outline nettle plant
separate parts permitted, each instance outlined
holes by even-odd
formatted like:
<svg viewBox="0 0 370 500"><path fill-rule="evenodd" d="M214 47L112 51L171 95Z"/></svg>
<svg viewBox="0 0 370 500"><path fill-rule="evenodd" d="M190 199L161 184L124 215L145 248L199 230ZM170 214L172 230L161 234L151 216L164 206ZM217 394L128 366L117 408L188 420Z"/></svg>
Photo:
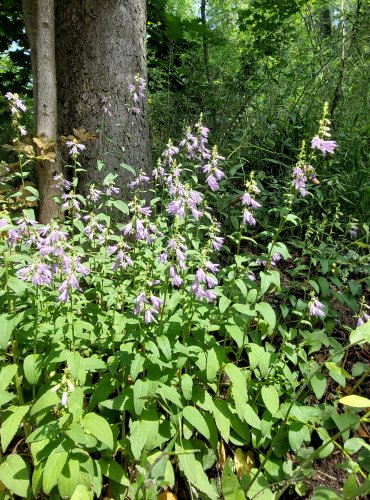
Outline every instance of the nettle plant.
<svg viewBox="0 0 370 500"><path fill-rule="evenodd" d="M108 172L102 186L92 186L86 199L78 193L79 154L86 146L75 137L67 141L74 179L56 178L62 217L45 226L38 224L31 208L14 218L4 209L0 219L1 281L1 369L0 374L2 463L0 467L1 497L80 498L156 498L161 489L187 489L190 498L279 498L288 488L303 496L314 461L328 456L338 447L346 459L341 465L349 474L343 489L346 499L369 492L369 445L359 436L352 437L369 419L370 400L356 394L370 369L362 362L355 363L351 374L342 367L345 352L370 340L368 309L358 285L353 295L358 301L359 326L342 339L335 338L326 320L333 315L328 290L321 279L280 284L284 265L292 259L286 243L280 240L284 228L299 221L292 209L298 196L307 194L306 179L315 179L315 170L306 159L304 144L283 204L279 209L280 224L276 230L259 231L257 221L264 189L252 171L246 176L243 190L231 194L237 201L231 209L235 231L226 236L227 220L216 220L218 200L229 196L223 158L215 147L208 148L208 130L200 119L177 146L170 141L152 173L138 172L127 187L133 192L129 202L122 201L115 175ZM327 140L328 124L325 115L311 147L333 154L336 143ZM304 246L289 271L292 276L306 254ZM257 238L270 239L261 253Z"/></svg>

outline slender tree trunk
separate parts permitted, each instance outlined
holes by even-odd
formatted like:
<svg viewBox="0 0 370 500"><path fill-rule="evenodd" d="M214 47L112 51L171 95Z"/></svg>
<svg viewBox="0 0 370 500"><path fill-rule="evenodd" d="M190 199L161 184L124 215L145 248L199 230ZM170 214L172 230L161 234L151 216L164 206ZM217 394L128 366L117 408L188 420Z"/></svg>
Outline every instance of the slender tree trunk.
<svg viewBox="0 0 370 500"><path fill-rule="evenodd" d="M30 47L31 63L32 72L33 88L33 104L34 116L37 117L37 44L36 46L37 38L37 2L34 0L22 0L22 9L25 26L28 39Z"/></svg>
<svg viewBox="0 0 370 500"><path fill-rule="evenodd" d="M143 169L148 172L151 168L151 160L146 98L137 104L141 111L136 116L132 111L132 95L127 88L134 83L136 74L146 79L146 0L56 0L57 52L58 112L58 132L65 135L72 133L73 128L84 128L90 132L97 133L96 140L88 143L86 149L80 157L80 162L86 171L81 174L79 185L85 193L91 183L100 184L108 171L99 172L96 167L97 159L105 160L109 171L118 174L120 183L124 184L133 176L118 166L123 162L133 166L136 170ZM102 97L108 98L108 114L102 111Z"/></svg>
<svg viewBox="0 0 370 500"><path fill-rule="evenodd" d="M201 14L201 19L203 30L203 54L205 70L206 76L208 83L211 83L211 79L209 61L209 48L208 44L207 33L206 8L207 0L201 0L201 8L200 6Z"/></svg>
<svg viewBox="0 0 370 500"><path fill-rule="evenodd" d="M46 143L50 141L56 143L57 123L57 107L55 53L54 20L54 0L23 0L22 4L26 27L31 49L31 57L33 78L34 112L37 136L43 136L42 142ZM39 208L39 219L40 223L46 223L58 215L58 207L51 197L58 195L53 187L55 175L61 171L57 157L55 161L39 160L37 165L38 188L40 197Z"/></svg>

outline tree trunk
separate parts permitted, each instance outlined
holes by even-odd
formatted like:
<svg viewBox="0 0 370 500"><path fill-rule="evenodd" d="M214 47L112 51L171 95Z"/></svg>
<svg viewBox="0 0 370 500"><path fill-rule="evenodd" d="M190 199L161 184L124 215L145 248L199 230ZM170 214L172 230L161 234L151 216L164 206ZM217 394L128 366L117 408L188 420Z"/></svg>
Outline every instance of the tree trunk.
<svg viewBox="0 0 370 500"><path fill-rule="evenodd" d="M50 141L56 143L57 121L57 105L55 55L54 18L54 0L23 0L22 6L31 49L31 56L34 85L33 89L36 130L37 137L43 136L42 142L46 143ZM59 214L58 205L53 201L52 197L58 194L53 187L54 183L54 176L61 171L57 157L54 162L46 159L37 161L38 188L40 200L39 205L39 222L47 223ZM42 151L38 147L38 155Z"/></svg>
<svg viewBox="0 0 370 500"><path fill-rule="evenodd" d="M203 55L205 70L206 77L208 83L211 83L211 79L209 61L209 51L207 33L206 7L207 1L208 0L201 0L201 4L200 8L201 12L201 19L203 31Z"/></svg>
<svg viewBox="0 0 370 500"><path fill-rule="evenodd" d="M146 79L146 17L145 0L56 0L56 50L58 94L58 133L65 135L72 133L73 128L84 128L90 132L97 133L96 140L88 143L79 160L86 171L81 174L79 182L80 189L85 193L91 183L100 184L108 171L98 172L96 165L98 159L105 160L109 171L119 175L118 181L124 186L132 176L118 166L124 162L134 167L137 171L141 168L149 172L151 167L151 160L146 98L139 102L140 113L135 115L132 111L133 102L128 87L133 84L137 75ZM107 114L102 111L102 97L107 97L110 106Z"/></svg>

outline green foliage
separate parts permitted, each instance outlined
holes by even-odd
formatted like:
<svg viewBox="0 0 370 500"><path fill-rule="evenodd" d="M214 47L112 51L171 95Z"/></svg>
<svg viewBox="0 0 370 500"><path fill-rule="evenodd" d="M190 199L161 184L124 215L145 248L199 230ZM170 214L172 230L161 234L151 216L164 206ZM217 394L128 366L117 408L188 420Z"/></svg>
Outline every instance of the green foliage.
<svg viewBox="0 0 370 500"><path fill-rule="evenodd" d="M235 177L228 181L219 173L223 159L215 148L207 150L208 131L200 120L186 138L194 145L194 159L185 144L179 149L170 142L158 165L150 199L142 188L143 171L132 186L134 196L126 203L114 196L116 175L108 173L100 190L93 185L87 199L76 193L79 155L70 152L74 177L62 199L57 199L67 216L44 228L34 220L33 210L23 211L19 224L7 211L0 218L0 249L2 254L0 395L1 399L1 446L4 458L0 466L0 480L6 494L29 498L45 495L50 497L89 498L110 494L115 498L156 498L163 488L174 489L183 480L185 487L207 498L275 498L287 489L303 495L315 461L328 457L339 447L347 460L341 465L349 474L342 491L349 498L355 492L368 492L369 445L355 433L369 418L369 399L359 393L361 382L368 375L368 367L360 362L351 368L345 355L369 342L368 306L364 295L369 284L368 227L346 221L338 207L332 215L329 208L320 224L300 213L302 200L289 179L280 189L285 192L283 199L264 182L263 174L246 176L240 166L231 166ZM208 161L219 178L216 187L209 179ZM311 153L310 172L319 169L320 159ZM122 214L121 223L114 223L114 210ZM20 142L20 168L26 157ZM316 185L310 186L312 200L315 204ZM298 164L303 166L303 146ZM348 231L358 228L353 239ZM346 311L346 322L339 314ZM121 166L133 174L129 165Z"/></svg>

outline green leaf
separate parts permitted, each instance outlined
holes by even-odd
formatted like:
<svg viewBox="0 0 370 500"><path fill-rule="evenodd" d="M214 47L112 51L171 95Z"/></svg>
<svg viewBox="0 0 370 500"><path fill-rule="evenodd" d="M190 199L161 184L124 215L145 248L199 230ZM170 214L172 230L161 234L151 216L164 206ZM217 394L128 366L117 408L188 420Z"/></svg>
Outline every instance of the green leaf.
<svg viewBox="0 0 370 500"><path fill-rule="evenodd" d="M227 296L222 295L219 300L219 310L221 314L225 314L223 313L227 310L231 303L231 300L226 297Z"/></svg>
<svg viewBox="0 0 370 500"><path fill-rule="evenodd" d="M310 383L311 387L314 392L317 399L320 400L324 394L326 389L327 383L326 379L324 375L320 373L317 373L311 378Z"/></svg>
<svg viewBox="0 0 370 500"><path fill-rule="evenodd" d="M25 462L18 454L10 454L0 466L0 481L13 493L23 498L28 497L28 489L30 485L29 475L29 471Z"/></svg>
<svg viewBox="0 0 370 500"><path fill-rule="evenodd" d="M73 494L77 486L80 481L80 464L78 460L71 457L66 463L58 478L58 488L61 498L70 498Z"/></svg>
<svg viewBox="0 0 370 500"><path fill-rule="evenodd" d="M183 374L181 377L181 385L183 393L185 399L190 400L192 399L192 395L193 381L189 374Z"/></svg>
<svg viewBox="0 0 370 500"><path fill-rule="evenodd" d="M245 404L242 408L242 417L250 426L260 430L261 428L261 422L257 414L254 410L249 404Z"/></svg>
<svg viewBox="0 0 370 500"><path fill-rule="evenodd" d="M88 490L86 486L81 484L79 484L76 488L71 498L71 500L92 500L94 496L93 492Z"/></svg>
<svg viewBox="0 0 370 500"><path fill-rule="evenodd" d="M135 169L131 166L125 163L121 163L120 166L122 168L128 171L134 175L136 175L136 173Z"/></svg>
<svg viewBox="0 0 370 500"><path fill-rule="evenodd" d="M21 319L7 313L4 314L0 315L0 349L4 351L7 350L9 341L14 328L19 321Z"/></svg>
<svg viewBox="0 0 370 500"><path fill-rule="evenodd" d="M98 160L97 163L97 168L99 172L105 167L105 162L101 160Z"/></svg>
<svg viewBox="0 0 370 500"><path fill-rule="evenodd" d="M273 386L263 386L261 392L262 399L267 409L271 414L273 417L279 408L279 395L277 389Z"/></svg>
<svg viewBox="0 0 370 500"><path fill-rule="evenodd" d="M302 446L304 441L309 442L310 438L310 432L307 426L300 422L292 422L288 429L288 435L289 443L291 447L294 452L298 452Z"/></svg>
<svg viewBox="0 0 370 500"><path fill-rule="evenodd" d="M207 381L211 383L213 383L214 382L220 366L215 350L213 348L208 351L207 356L206 367L206 371Z"/></svg>
<svg viewBox="0 0 370 500"><path fill-rule="evenodd" d="M122 200L112 200L112 205L124 214L127 215L129 214L129 208L127 204Z"/></svg>
<svg viewBox="0 0 370 500"><path fill-rule="evenodd" d="M370 399L361 396L353 395L349 395L351 396L346 396L339 399L339 403L340 403L347 406L358 408L370 408Z"/></svg>
<svg viewBox="0 0 370 500"><path fill-rule="evenodd" d="M232 462L229 457L224 465L222 477L222 490L225 500L245 500L245 495L242 489L238 479L233 472L232 467Z"/></svg>
<svg viewBox="0 0 370 500"><path fill-rule="evenodd" d="M356 344L361 344L365 342L370 343L370 321L367 321L367 322L362 325L361 325L351 332L349 338L351 345Z"/></svg>
<svg viewBox="0 0 370 500"><path fill-rule="evenodd" d="M212 419L207 421L206 419L198 409L192 406L186 406L183 410L183 417L200 433L209 441L214 448L218 447L217 446L217 431L214 424Z"/></svg>
<svg viewBox="0 0 370 500"><path fill-rule="evenodd" d="M91 434L104 444L110 449L112 450L114 445L113 434L109 424L106 419L101 416L94 413L88 413L83 417L82 421L85 432Z"/></svg>
<svg viewBox="0 0 370 500"><path fill-rule="evenodd" d="M226 324L228 325L225 325L226 330L229 334L231 338L235 341L239 349L242 348L243 344L244 334L242 330L239 326L231 324Z"/></svg>
<svg viewBox="0 0 370 500"><path fill-rule="evenodd" d="M16 395L8 392L6 391L1 390L0 393L0 407L6 404L12 400L16 397Z"/></svg>
<svg viewBox="0 0 370 500"><path fill-rule="evenodd" d="M68 367L70 371L71 377L76 380L79 378L79 373L82 359L80 354L77 350L76 352L69 352L67 356L67 361Z"/></svg>
<svg viewBox="0 0 370 500"><path fill-rule="evenodd" d="M341 367L336 364L337 363L331 362L326 362L325 365L329 372L333 372L333 373L345 378L351 379L353 378L351 374L350 374L345 370Z"/></svg>
<svg viewBox="0 0 370 500"><path fill-rule="evenodd" d="M261 314L263 319L267 326L267 332L270 336L272 334L275 328L276 324L276 316L275 312L271 306L271 305L266 302L262 302L255 305L255 309Z"/></svg>
<svg viewBox="0 0 370 500"><path fill-rule="evenodd" d="M242 297L245 298L247 297L248 291L245 283L242 279L239 279L235 280L235 282L236 285L239 289L242 294Z"/></svg>
<svg viewBox="0 0 370 500"><path fill-rule="evenodd" d="M143 370L145 359L140 353L137 353L134 358L131 364L130 369L130 374L132 381L135 381L137 377Z"/></svg>
<svg viewBox="0 0 370 500"><path fill-rule="evenodd" d="M24 406L17 407L15 406L9 407L7 410L11 412L10 416L3 420L0 431L1 435L1 446L4 453L16 433L23 418L27 413L29 409L28 405Z"/></svg>
<svg viewBox="0 0 370 500"><path fill-rule="evenodd" d="M57 394L55 390L55 392L49 390L43 394L36 402L32 407L30 412L31 416L36 414L46 408L52 406L57 406L60 402L60 398Z"/></svg>
<svg viewBox="0 0 370 500"><path fill-rule="evenodd" d="M9 364L11 365L5 365L7 366L1 368L0 373L0 391L7 389L12 380L16 374L18 369L18 366L14 364Z"/></svg>
<svg viewBox="0 0 370 500"><path fill-rule="evenodd" d="M245 315L250 317L254 317L255 315L255 310L252 309L249 304L233 304L233 306L232 307L238 312Z"/></svg>
<svg viewBox="0 0 370 500"><path fill-rule="evenodd" d="M30 385L37 385L41 376L42 372L43 364L43 360L40 354L29 354L24 360L23 368L26 379Z"/></svg>
<svg viewBox="0 0 370 500"><path fill-rule="evenodd" d="M343 500L343 499L342 495L337 492L336 490L326 487L321 487L321 486L315 488L312 495L312 500Z"/></svg>
<svg viewBox="0 0 370 500"><path fill-rule="evenodd" d="M242 369L231 363L227 363L224 367L225 372L231 381L232 385L232 389L233 395L238 394L243 401L248 401L248 393L245 373Z"/></svg>
<svg viewBox="0 0 370 500"><path fill-rule="evenodd" d="M211 500L218 500L219 496L215 488L211 485L207 476L203 469L203 465L196 459L194 454L188 449L190 448L184 449L181 445L176 445L176 450L178 454L178 459L180 467L189 483L193 485L203 493L207 495Z"/></svg>
<svg viewBox="0 0 370 500"><path fill-rule="evenodd" d="M135 459L138 460L140 459L142 451L151 442L154 436L155 439L158 434L159 426L159 418L157 412L153 408L149 408L143 415L142 419L140 420L133 421L130 426L130 433L128 438L131 445L131 449Z"/></svg>
<svg viewBox="0 0 370 500"><path fill-rule="evenodd" d="M130 481L126 471L124 471L120 465L114 460L105 458L100 458L99 462L103 476L104 475L116 482L124 486L130 486Z"/></svg>
<svg viewBox="0 0 370 500"><path fill-rule="evenodd" d="M272 270L268 271L261 271L260 273L261 283L260 290L260 294L263 295L273 286L278 290L280 290L280 273L277 271Z"/></svg>
<svg viewBox="0 0 370 500"><path fill-rule="evenodd" d="M57 485L58 479L66 463L68 458L68 453L63 450L58 452L55 451L50 454L46 462L43 472L43 489L44 493L49 494L53 487Z"/></svg>
<svg viewBox="0 0 370 500"><path fill-rule="evenodd" d="M230 437L231 417L231 413L228 406L227 401L215 399L213 402L213 410L212 410L214 417L216 425L221 435L225 442L229 442Z"/></svg>

